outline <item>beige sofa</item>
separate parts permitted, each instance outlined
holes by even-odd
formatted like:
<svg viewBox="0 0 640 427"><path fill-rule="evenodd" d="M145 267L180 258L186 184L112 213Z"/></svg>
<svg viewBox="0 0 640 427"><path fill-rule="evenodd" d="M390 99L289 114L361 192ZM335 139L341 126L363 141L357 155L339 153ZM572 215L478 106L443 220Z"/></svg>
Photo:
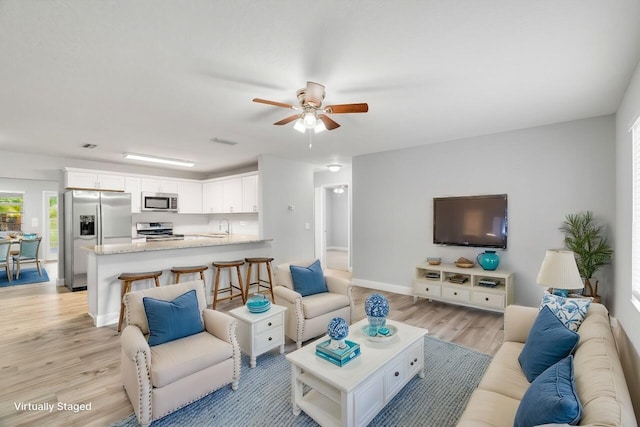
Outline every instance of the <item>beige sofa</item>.
<svg viewBox="0 0 640 427"><path fill-rule="evenodd" d="M124 300L127 326L123 331L121 337L121 374L125 389L132 404L139 423L146 425L228 384L237 389L240 376L240 350L236 335L237 321L232 317L224 313L207 309L203 280L195 280L178 284L151 288L126 294ZM199 333L150 347L147 341L149 329L142 299L146 296L165 301L171 301L192 289L196 289L196 295L204 326L204 331Z"/></svg>
<svg viewBox="0 0 640 427"><path fill-rule="evenodd" d="M275 276L276 286L274 287L275 303L287 308L285 324L285 335L297 343L297 348L301 348L303 341L325 334L330 320L335 317L342 317L349 325L353 317L354 307L351 282L342 278L331 276L325 276L328 292L304 296L294 290L293 281L290 269L290 264L306 267L315 261L311 260L276 265Z"/></svg>
<svg viewBox="0 0 640 427"><path fill-rule="evenodd" d="M583 408L582 418L579 425L584 426L620 426L631 427L637 425L628 389L617 352L609 321L608 311L603 305L593 303L588 310L587 315L578 331L580 339L574 354L574 369L577 392ZM479 426L512 427L519 404L529 384L519 365L518 357L523 348L531 327L538 314L538 308L511 305L506 308L504 319L504 343L493 358L478 387L473 393L457 426Z"/></svg>

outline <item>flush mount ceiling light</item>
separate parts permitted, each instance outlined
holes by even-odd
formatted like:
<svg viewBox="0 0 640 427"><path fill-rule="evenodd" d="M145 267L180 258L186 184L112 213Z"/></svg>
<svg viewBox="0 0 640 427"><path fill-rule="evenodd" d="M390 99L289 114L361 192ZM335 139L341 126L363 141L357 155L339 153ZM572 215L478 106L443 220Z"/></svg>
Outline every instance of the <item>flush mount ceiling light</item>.
<svg viewBox="0 0 640 427"><path fill-rule="evenodd" d="M167 158L160 157L147 155L138 154L130 153L124 153L123 155L126 159L143 161L148 162L164 164L180 166L187 167L192 167L196 164L193 162L184 160Z"/></svg>
<svg viewBox="0 0 640 427"><path fill-rule="evenodd" d="M345 189L344 186L340 186L333 189L334 193L336 194L340 194L344 193Z"/></svg>
<svg viewBox="0 0 640 427"><path fill-rule="evenodd" d="M327 169L328 168L330 172L337 172L341 169L342 165L338 164L329 164L331 165L327 165Z"/></svg>

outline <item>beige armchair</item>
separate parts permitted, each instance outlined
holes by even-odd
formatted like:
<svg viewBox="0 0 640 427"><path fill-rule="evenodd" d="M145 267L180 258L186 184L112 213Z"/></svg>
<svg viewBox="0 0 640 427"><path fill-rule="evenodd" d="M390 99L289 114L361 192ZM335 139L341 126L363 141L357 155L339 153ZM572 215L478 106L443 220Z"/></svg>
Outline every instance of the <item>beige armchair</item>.
<svg viewBox="0 0 640 427"><path fill-rule="evenodd" d="M275 278L276 286L274 287L275 303L287 308L285 324L285 335L297 343L297 348L301 348L303 341L325 334L330 320L335 317L344 318L350 325L354 308L351 282L342 278L330 276L324 276L329 292L315 294L302 297L294 288L290 268L291 264L305 267L311 265L312 261L306 261L281 264L275 267Z"/></svg>
<svg viewBox="0 0 640 427"><path fill-rule="evenodd" d="M236 391L240 375L240 350L236 335L237 320L226 314L206 308L204 285L202 280L152 288L128 293L124 296L126 325L121 337L121 373L125 389L132 404L139 423L146 425L175 411L228 384ZM202 313L204 331L199 333L150 347L147 342L149 330L142 298L146 296L165 301L170 301L195 288L199 308Z"/></svg>

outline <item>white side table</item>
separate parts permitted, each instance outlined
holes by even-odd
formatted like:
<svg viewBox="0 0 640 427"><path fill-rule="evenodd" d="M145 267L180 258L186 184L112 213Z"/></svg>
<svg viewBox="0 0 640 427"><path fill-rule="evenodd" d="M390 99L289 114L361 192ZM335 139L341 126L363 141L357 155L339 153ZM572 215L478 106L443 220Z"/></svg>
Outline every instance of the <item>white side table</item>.
<svg viewBox="0 0 640 427"><path fill-rule="evenodd" d="M263 313L251 313L245 305L229 311L229 314L238 320L237 337L242 351L250 356L250 368L256 367L256 357L279 346L280 348L280 354L284 354L284 345L285 341L284 332L284 318L287 308L272 304L270 309Z"/></svg>

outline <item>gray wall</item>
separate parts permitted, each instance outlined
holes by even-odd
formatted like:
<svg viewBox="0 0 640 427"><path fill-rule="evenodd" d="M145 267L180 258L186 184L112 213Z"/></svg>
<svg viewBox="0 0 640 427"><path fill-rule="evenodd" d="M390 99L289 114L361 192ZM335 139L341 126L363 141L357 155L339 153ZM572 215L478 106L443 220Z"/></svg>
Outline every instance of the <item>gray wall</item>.
<svg viewBox="0 0 640 427"><path fill-rule="evenodd" d="M629 129L640 116L640 65L636 70L630 82L623 100L616 115L616 204L617 208L616 217L616 233L614 263L616 283L614 298L608 300L609 309L615 314L635 348L636 352L640 352L640 323L640 312L630 303L631 293L631 282L632 260L631 256L632 210L632 136Z"/></svg>
<svg viewBox="0 0 640 427"><path fill-rule="evenodd" d="M438 196L508 193L509 205L508 250L499 252L502 269L515 272L515 302L524 305L537 305L544 290L535 280L546 249L562 247L563 235L558 229L567 213L592 210L597 218L609 224L615 221L615 170L614 153L615 123L613 115L448 142L356 157L353 161L353 265L354 281L407 293L411 291L415 265L432 256L442 257L444 262L451 262L461 256L472 259L483 250L474 248L440 247L432 244L432 198ZM610 276L605 270L601 291L606 299L612 285Z"/></svg>
<svg viewBox="0 0 640 427"><path fill-rule="evenodd" d="M314 195L313 166L309 164L280 158L269 155L264 155L259 158L259 163L261 194L263 198L261 202L262 210L260 218L263 237L275 239L272 243L274 263L288 262L297 260L310 259L314 258Z"/></svg>

